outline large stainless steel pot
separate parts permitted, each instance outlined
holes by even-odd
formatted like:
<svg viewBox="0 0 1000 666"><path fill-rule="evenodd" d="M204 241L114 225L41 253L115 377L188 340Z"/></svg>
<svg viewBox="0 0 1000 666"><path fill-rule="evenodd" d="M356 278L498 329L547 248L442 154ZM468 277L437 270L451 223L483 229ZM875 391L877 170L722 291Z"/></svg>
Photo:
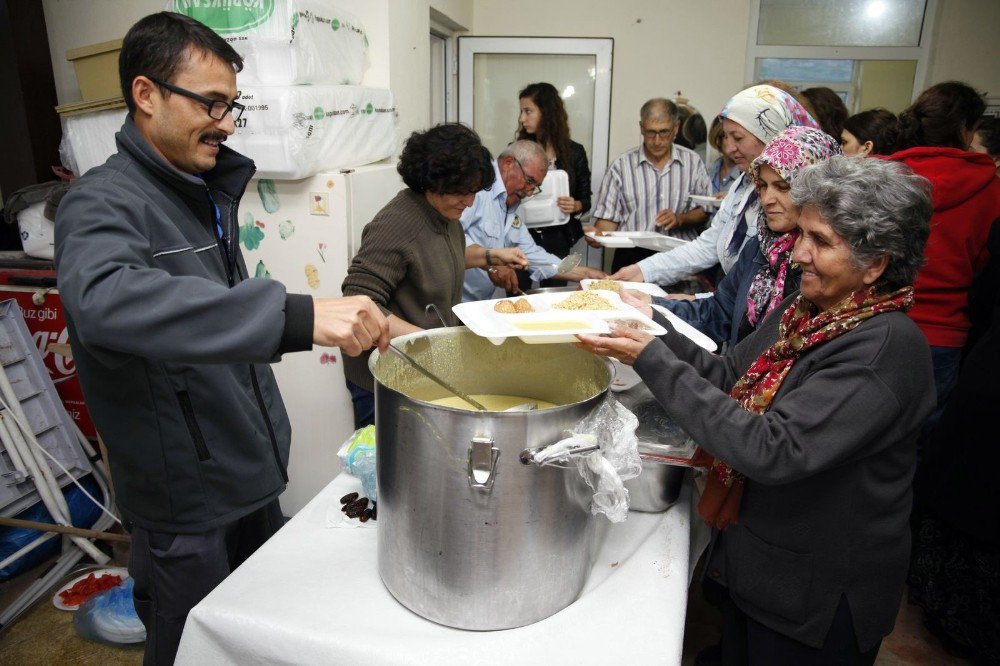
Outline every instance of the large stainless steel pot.
<svg viewBox="0 0 1000 666"><path fill-rule="evenodd" d="M378 569L385 586L401 603L423 617L448 626L478 630L505 629L534 623L564 608L578 598L593 563L595 521L588 509L592 494L575 470L521 465L517 457L524 448L553 443L602 401L614 372L606 361L569 345L529 345L513 339L498 347L462 328L446 328L403 336L393 341L432 371L467 393L516 395L556 403L560 407L526 412L474 412L433 405L426 401L446 396L445 392L394 356L373 353L369 363L375 379L378 486Z"/></svg>

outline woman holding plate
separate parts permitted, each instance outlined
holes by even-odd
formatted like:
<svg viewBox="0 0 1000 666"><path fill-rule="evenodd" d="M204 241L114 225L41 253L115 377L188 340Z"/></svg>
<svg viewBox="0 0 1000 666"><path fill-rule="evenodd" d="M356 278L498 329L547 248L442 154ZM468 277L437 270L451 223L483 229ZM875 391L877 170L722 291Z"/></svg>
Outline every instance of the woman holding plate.
<svg viewBox="0 0 1000 666"><path fill-rule="evenodd" d="M670 416L702 446L694 458L711 470L697 509L714 530L705 570L708 578L724 588L723 663L873 663L883 637L892 630L902 595L910 547L909 521L917 434L934 405L932 366L926 339L905 312L913 303L912 284L921 263L932 211L927 181L894 162L836 157L804 169L792 185L792 200L802 209L792 259L802 267L801 287L767 315L758 327L723 358L709 354L676 332L657 314L669 333L659 338L616 327L614 337L581 336L581 347L632 365Z"/></svg>

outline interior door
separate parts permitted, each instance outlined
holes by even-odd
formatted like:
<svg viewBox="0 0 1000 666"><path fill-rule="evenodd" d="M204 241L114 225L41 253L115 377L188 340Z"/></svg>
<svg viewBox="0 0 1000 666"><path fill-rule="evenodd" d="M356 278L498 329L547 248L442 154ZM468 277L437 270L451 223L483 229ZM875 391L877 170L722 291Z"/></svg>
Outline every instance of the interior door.
<svg viewBox="0 0 1000 666"><path fill-rule="evenodd" d="M568 114L572 139L585 147L590 162L593 190L597 191L608 163L608 152L613 39L602 38L466 37L458 38L459 120L477 131L492 154L496 157L515 137L519 113L518 92L531 82L549 82L560 91Z"/></svg>

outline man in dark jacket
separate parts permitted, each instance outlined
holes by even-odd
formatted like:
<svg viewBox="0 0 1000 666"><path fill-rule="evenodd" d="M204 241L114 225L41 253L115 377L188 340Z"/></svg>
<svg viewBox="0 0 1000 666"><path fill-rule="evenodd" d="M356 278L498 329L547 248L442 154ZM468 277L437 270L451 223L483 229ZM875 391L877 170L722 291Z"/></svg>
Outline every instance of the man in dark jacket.
<svg viewBox="0 0 1000 666"><path fill-rule="evenodd" d="M252 161L222 145L243 109L237 104L236 72L242 68L242 58L221 38L202 24L181 15L163 12L140 19L125 36L119 64L122 89L130 114L117 138L118 153L80 179L64 199L58 213L56 251L61 296L66 309L72 348L89 409L107 446L120 509L133 538L129 569L135 581L134 604L147 630L145 663L172 663L188 611L283 524L277 499L285 486L291 427L269 364L286 352L308 350L315 344L338 347L351 356L388 341L388 322L369 298L318 299L289 293L275 280L249 278L238 244L237 204L255 170Z"/></svg>

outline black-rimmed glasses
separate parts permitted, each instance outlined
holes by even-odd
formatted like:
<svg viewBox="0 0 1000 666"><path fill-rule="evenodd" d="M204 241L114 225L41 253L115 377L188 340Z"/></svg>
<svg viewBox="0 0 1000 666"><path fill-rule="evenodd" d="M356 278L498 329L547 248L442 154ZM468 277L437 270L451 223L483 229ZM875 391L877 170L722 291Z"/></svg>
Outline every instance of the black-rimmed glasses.
<svg viewBox="0 0 1000 666"><path fill-rule="evenodd" d="M243 105L236 102L230 103L220 100L209 98L171 84L165 82L155 78L149 78L155 83L165 89L175 93L192 99L206 105L208 114L213 120L222 121L228 113L232 113L234 122L239 119L245 108Z"/></svg>
<svg viewBox="0 0 1000 666"><path fill-rule="evenodd" d="M532 177L527 175L522 165L518 159L514 158L515 162L519 168L526 183L527 188L522 189L525 198L539 194L542 190L541 184L539 183Z"/></svg>

